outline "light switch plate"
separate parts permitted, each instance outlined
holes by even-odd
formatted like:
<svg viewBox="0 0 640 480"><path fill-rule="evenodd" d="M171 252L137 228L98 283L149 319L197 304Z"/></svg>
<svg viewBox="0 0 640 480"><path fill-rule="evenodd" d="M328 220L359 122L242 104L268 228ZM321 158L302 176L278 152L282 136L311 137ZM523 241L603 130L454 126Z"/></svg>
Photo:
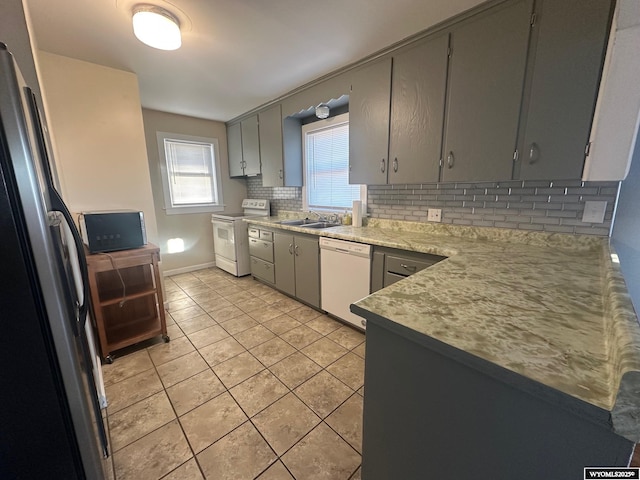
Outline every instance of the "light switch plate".
<svg viewBox="0 0 640 480"><path fill-rule="evenodd" d="M440 209L434 209L430 208L429 207L428 212L427 220L433 222L441 222L441 214L442 210Z"/></svg>
<svg viewBox="0 0 640 480"><path fill-rule="evenodd" d="M607 205L607 201L586 201L582 219L582 222L589 223L603 223L606 209Z"/></svg>

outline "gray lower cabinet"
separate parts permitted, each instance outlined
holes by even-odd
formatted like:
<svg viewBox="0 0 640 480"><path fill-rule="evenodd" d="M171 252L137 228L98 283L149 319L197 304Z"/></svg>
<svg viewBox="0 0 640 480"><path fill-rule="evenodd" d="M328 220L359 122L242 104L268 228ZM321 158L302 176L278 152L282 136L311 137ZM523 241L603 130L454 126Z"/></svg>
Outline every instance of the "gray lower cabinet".
<svg viewBox="0 0 640 480"><path fill-rule="evenodd" d="M385 320L367 318L366 358L364 389L362 478L369 480L401 479L406 480L438 479L443 480L477 479L524 480L583 478L583 467L588 466L627 466L634 446L632 442L613 433L608 418L592 406L516 374L506 374L502 368L425 336L415 339Z"/></svg>
<svg viewBox="0 0 640 480"><path fill-rule="evenodd" d="M604 0L545 0L536 2L536 15L531 44L529 72L522 115L516 178L525 179L579 179L582 174L585 157L585 148L588 142L606 44L612 3Z"/></svg>
<svg viewBox="0 0 640 480"><path fill-rule="evenodd" d="M274 234L274 247L275 281L276 288L316 308L320 308L320 270L318 237L291 233L277 230Z"/></svg>
<svg viewBox="0 0 640 480"><path fill-rule="evenodd" d="M447 258L445 257L431 254L401 250L391 248L375 246L373 252L371 267L371 281L370 290L373 293L424 269L428 268Z"/></svg>
<svg viewBox="0 0 640 480"><path fill-rule="evenodd" d="M256 114L243 120L239 123L227 126L227 134L230 177L247 176L254 176L261 173L260 164L260 150L258 124L258 118Z"/></svg>
<svg viewBox="0 0 640 480"><path fill-rule="evenodd" d="M442 181L486 181L511 179L513 169L513 157L516 144L529 38L532 0L519 0L495 7L451 28L451 54L449 68L448 93L443 160Z"/></svg>
<svg viewBox="0 0 640 480"><path fill-rule="evenodd" d="M257 278L271 284L275 283L274 251L273 240L273 232L254 226L248 227L249 243L250 265L252 275Z"/></svg>

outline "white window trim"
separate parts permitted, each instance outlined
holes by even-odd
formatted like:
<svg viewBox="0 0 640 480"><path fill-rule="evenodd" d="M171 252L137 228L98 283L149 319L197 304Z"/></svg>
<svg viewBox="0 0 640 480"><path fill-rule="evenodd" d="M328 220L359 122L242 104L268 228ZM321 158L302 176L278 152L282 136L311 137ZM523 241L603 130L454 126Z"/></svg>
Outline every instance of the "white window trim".
<svg viewBox="0 0 640 480"><path fill-rule="evenodd" d="M160 165L163 188L164 202L164 209L167 215L219 212L224 210L224 206L222 190L222 181L220 163L219 147L217 138L213 138L185 135L166 132L157 132L157 142L160 161ZM164 143L165 139L189 142L205 143L213 145L214 155L214 164L216 179L216 185L218 196L218 202L215 204L205 204L178 206L172 205L168 175L167 160Z"/></svg>
<svg viewBox="0 0 640 480"><path fill-rule="evenodd" d="M307 183L306 174L306 166L307 162L306 153L306 134L311 132L344 123L349 122L349 113L345 113L336 116L302 125L302 140L303 162L303 175L302 198L302 209L306 212L310 211L306 187ZM351 213L352 209L351 207L348 208L314 208L313 211L332 213L343 213L346 210ZM367 185L361 185L360 192L360 197L362 201L362 211L366 213Z"/></svg>

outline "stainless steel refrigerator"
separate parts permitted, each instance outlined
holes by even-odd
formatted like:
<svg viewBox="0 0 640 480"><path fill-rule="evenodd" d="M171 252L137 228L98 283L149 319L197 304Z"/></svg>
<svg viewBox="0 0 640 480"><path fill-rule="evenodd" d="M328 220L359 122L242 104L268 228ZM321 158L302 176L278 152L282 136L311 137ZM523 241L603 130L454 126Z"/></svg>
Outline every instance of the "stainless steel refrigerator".
<svg viewBox="0 0 640 480"><path fill-rule="evenodd" d="M74 479L78 478L105 479L108 449L98 387L101 380L100 366L95 361L95 351L88 314L90 310L86 263L82 242L69 212L54 186L45 137L35 97L25 82L13 58L4 44L0 44L0 396L0 478Z"/></svg>

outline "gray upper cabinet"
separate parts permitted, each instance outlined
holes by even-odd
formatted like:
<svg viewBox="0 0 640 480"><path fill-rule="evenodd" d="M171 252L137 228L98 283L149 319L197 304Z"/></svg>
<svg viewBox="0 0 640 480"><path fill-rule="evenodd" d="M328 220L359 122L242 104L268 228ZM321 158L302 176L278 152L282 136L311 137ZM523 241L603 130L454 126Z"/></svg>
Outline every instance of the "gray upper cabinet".
<svg viewBox="0 0 640 480"><path fill-rule="evenodd" d="M536 2L536 19L534 24L527 86L519 146L518 179L577 179L581 178L602 65L606 45L609 20L612 6L610 1L600 0L546 0Z"/></svg>
<svg viewBox="0 0 640 480"><path fill-rule="evenodd" d="M349 183L358 184L378 185L387 183L390 107L391 83L391 57L357 70L353 75L349 100L349 160L350 164Z"/></svg>
<svg viewBox="0 0 640 480"><path fill-rule="evenodd" d="M242 151L242 142L241 127L240 123L227 126L228 161L229 163L229 173L231 177L243 176L244 174Z"/></svg>
<svg viewBox="0 0 640 480"><path fill-rule="evenodd" d="M251 176L261 174L260 163L260 149L259 142L258 119L257 114L241 121L242 137L242 146L244 165L244 175Z"/></svg>
<svg viewBox="0 0 640 480"><path fill-rule="evenodd" d="M239 123L227 126L227 132L229 163L229 171L231 177L246 176L254 176L261 173L260 166L260 152L258 126L258 116L254 115L243 120Z"/></svg>
<svg viewBox="0 0 640 480"><path fill-rule="evenodd" d="M430 38L415 47L393 56L388 183L436 182L439 178L447 73L448 34Z"/></svg>
<svg viewBox="0 0 640 480"><path fill-rule="evenodd" d="M442 181L478 181L511 179L525 72L532 8L532 0L522 0L498 6L480 14L452 28L447 109L443 157Z"/></svg>
<svg viewBox="0 0 640 480"><path fill-rule="evenodd" d="M282 123L281 106L278 104L258 113L259 123L260 155L262 166L262 184L269 187L280 186L284 186L284 173Z"/></svg>

